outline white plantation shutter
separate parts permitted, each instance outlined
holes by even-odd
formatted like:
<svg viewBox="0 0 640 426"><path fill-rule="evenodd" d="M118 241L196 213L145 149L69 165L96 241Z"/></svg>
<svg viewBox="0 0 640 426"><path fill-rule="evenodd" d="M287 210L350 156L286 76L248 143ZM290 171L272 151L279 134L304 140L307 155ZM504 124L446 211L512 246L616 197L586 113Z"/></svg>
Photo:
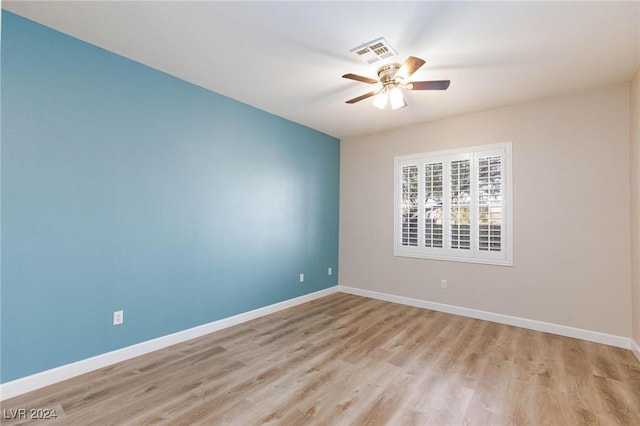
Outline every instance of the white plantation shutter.
<svg viewBox="0 0 640 426"><path fill-rule="evenodd" d="M426 258L508 265L512 263L511 199L510 170L511 152L510 143L460 150L396 157L396 212L395 255Z"/></svg>
<svg viewBox="0 0 640 426"><path fill-rule="evenodd" d="M402 182L400 206L401 224L401 244L406 247L418 247L418 198L419 194L418 169L417 165L407 165L402 167L401 172L402 175L401 180Z"/></svg>
<svg viewBox="0 0 640 426"><path fill-rule="evenodd" d="M480 152L476 154L477 174L477 203L478 243L477 241L478 257L492 259L504 259L505 240L504 223L505 215L504 194L505 156L500 150Z"/></svg>
<svg viewBox="0 0 640 426"><path fill-rule="evenodd" d="M449 215L449 237L448 242L450 251L465 251L464 253L460 252L458 255L466 255L470 253L471 247L471 211L472 207L471 184L472 175L471 172L471 161L468 155L461 155L454 158L450 158L448 162L448 185Z"/></svg>
<svg viewBox="0 0 640 426"><path fill-rule="evenodd" d="M444 218L443 201L444 193L443 180L444 164L441 162L432 162L424 164L424 224L425 228L424 235L424 246L428 248L443 248L443 230Z"/></svg>

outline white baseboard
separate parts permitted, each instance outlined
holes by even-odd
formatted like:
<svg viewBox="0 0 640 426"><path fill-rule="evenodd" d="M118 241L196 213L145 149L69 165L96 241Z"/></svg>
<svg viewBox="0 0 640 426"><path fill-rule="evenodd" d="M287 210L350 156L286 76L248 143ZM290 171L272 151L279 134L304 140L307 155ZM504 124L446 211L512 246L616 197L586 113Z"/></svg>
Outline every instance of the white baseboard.
<svg viewBox="0 0 640 426"><path fill-rule="evenodd" d="M632 339L625 337L598 332L518 317L511 316L451 305L383 293L339 285L338 291L350 294L417 307L488 321L504 324L580 339L627 349L631 349Z"/></svg>
<svg viewBox="0 0 640 426"><path fill-rule="evenodd" d="M335 286L323 290L233 316L133 345L93 357L38 373L12 381L0 384L0 401L4 400L95 370L126 360L180 343L226 328L286 309L337 292L339 287Z"/></svg>
<svg viewBox="0 0 640 426"><path fill-rule="evenodd" d="M640 360L640 345L634 339L630 339L631 341L631 349L632 351L635 355L639 362Z"/></svg>
<svg viewBox="0 0 640 426"><path fill-rule="evenodd" d="M593 331L534 320L445 304L339 285L333 287L223 319L130 346L5 383L0 385L0 401L4 400L98 369L205 335L226 328L267 315L338 292L350 294L422 308L540 331L594 342L632 350L640 362L640 348L634 339Z"/></svg>

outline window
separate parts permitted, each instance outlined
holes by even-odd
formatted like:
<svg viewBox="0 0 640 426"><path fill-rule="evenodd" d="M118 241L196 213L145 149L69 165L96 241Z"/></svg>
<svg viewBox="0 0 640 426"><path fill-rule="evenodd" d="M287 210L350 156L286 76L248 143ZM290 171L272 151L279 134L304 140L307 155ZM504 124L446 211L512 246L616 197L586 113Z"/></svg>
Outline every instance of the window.
<svg viewBox="0 0 640 426"><path fill-rule="evenodd" d="M512 239L511 142L451 151L420 154L395 158L395 255L413 257L504 265L512 265Z"/></svg>

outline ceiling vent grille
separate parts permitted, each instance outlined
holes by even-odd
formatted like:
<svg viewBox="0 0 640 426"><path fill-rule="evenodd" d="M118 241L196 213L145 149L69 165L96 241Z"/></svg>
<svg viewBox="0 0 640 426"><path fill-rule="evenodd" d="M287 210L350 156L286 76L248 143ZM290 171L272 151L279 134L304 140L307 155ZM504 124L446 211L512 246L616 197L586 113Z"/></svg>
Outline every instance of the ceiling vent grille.
<svg viewBox="0 0 640 426"><path fill-rule="evenodd" d="M381 37L351 49L354 54L366 63L371 64L397 55L397 53L382 36Z"/></svg>

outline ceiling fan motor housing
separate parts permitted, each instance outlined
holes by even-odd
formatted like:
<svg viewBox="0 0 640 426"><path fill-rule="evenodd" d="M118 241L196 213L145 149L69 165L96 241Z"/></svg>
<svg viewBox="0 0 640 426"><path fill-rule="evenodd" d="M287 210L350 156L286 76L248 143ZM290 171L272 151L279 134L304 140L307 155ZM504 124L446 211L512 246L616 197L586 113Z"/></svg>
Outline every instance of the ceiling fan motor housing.
<svg viewBox="0 0 640 426"><path fill-rule="evenodd" d="M380 67L377 72L380 81L384 87L391 85L395 86L398 85L402 79L401 77L396 78L396 72L400 69L401 65L396 63L387 64Z"/></svg>

